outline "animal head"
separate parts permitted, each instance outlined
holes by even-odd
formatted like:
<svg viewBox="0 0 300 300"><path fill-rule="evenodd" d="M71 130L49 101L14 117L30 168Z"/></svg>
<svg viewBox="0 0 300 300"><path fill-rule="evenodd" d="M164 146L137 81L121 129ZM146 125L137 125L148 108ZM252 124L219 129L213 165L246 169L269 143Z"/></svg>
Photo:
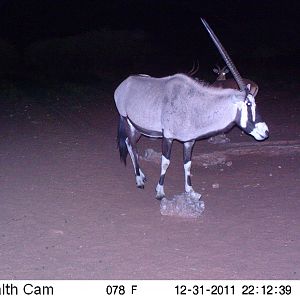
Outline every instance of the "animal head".
<svg viewBox="0 0 300 300"><path fill-rule="evenodd" d="M250 92L250 84L247 85L241 76L229 55L213 31L205 20L201 19L203 23L214 43L218 49L225 62L227 66L230 70L235 80L239 87L239 90L245 94L244 100L237 102L237 112L236 123L247 133L253 136L257 140L263 140L269 137L269 131L268 127L265 122L263 122L259 114L258 114L254 96Z"/></svg>
<svg viewBox="0 0 300 300"><path fill-rule="evenodd" d="M226 80L226 74L229 73L229 69L225 66L222 68L220 68L217 64L215 68L213 68L213 72L217 74L218 76L216 80Z"/></svg>
<svg viewBox="0 0 300 300"><path fill-rule="evenodd" d="M244 131L254 137L255 139L260 141L266 139L269 135L269 131L268 127L265 122L263 122L261 117L257 110L257 106L255 102L255 98L249 92L244 101L240 101L236 103L237 107L237 113L236 122L239 127ZM250 89L250 86L247 87Z"/></svg>

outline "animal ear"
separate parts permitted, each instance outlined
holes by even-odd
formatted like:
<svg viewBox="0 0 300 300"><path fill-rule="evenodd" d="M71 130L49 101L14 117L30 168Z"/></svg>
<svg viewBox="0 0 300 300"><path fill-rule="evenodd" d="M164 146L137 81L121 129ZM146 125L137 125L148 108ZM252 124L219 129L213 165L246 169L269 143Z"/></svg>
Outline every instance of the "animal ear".
<svg viewBox="0 0 300 300"><path fill-rule="evenodd" d="M219 72L219 70L215 68L213 68L213 72L218 74Z"/></svg>

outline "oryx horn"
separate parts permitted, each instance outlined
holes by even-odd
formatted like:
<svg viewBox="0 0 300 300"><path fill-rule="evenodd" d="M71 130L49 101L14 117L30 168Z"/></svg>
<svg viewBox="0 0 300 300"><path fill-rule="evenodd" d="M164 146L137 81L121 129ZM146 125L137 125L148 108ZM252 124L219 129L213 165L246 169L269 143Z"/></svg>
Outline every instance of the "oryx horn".
<svg viewBox="0 0 300 300"><path fill-rule="evenodd" d="M215 34L206 21L202 18L201 19L202 23L203 23L211 37L214 43L218 49L223 58L234 77L241 91L247 91L248 89L244 82L244 81L241 76L234 64L229 55Z"/></svg>

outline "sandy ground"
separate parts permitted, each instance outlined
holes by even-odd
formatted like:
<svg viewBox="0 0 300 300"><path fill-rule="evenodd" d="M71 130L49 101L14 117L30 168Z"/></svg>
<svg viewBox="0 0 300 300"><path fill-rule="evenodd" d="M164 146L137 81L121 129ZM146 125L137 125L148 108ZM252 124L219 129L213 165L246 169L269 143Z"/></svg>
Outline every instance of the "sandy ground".
<svg viewBox="0 0 300 300"><path fill-rule="evenodd" d="M154 161L141 160L142 168L148 179L144 190L136 189L132 168L128 161L127 167L121 164L116 146L116 131L118 116L114 106L111 89L98 92L91 101L64 97L47 105L41 100L21 96L13 102L1 98L0 188L0 216L0 279L300 279L300 133L299 114L300 110L299 87L288 93L284 90L276 90L266 87L261 89L257 101L265 120L269 124L271 136L268 141L259 143L236 128L227 135L231 141L226 144L210 144L206 140L197 142L194 150L195 160L192 168L194 189L201 193L206 206L203 215L197 219L161 216L159 201L155 200L155 188L159 175L159 165ZM168 197L181 193L183 188L182 145L174 142L171 164L166 177L165 188ZM141 138L139 146L141 156L147 148L160 153L160 141ZM203 155L210 158L210 162L203 165Z"/></svg>

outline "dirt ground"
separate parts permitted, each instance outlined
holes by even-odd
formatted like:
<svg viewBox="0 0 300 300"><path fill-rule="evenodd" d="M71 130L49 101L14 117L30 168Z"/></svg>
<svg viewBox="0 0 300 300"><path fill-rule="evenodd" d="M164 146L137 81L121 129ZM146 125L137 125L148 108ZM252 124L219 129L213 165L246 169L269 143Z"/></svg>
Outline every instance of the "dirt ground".
<svg viewBox="0 0 300 300"><path fill-rule="evenodd" d="M235 127L228 135L230 142L225 144L212 144L205 140L197 142L194 151L195 158L192 168L194 189L202 194L205 210L202 217L195 219L161 216L159 201L155 200L155 188L160 172L159 165L154 161L141 160L142 168L148 179L144 191L136 188L131 164L129 160L126 168L121 164L116 146L116 130L118 118L113 99L113 87L101 89L87 100L83 97L76 99L66 96L56 97L54 101L45 105L40 97L16 96L16 101L1 99L0 188L0 279L300 279L300 126L299 117L300 109L299 86L288 87L283 85L277 90L269 86L262 87L256 100L261 112L270 129L270 138L264 142L258 142ZM165 184L165 190L168 198L183 191L182 145L175 142ZM142 138L138 144L141 157L147 148L160 153L160 141ZM199 156L209 154L212 161L202 164ZM223 158L217 163L212 162L219 157Z"/></svg>

